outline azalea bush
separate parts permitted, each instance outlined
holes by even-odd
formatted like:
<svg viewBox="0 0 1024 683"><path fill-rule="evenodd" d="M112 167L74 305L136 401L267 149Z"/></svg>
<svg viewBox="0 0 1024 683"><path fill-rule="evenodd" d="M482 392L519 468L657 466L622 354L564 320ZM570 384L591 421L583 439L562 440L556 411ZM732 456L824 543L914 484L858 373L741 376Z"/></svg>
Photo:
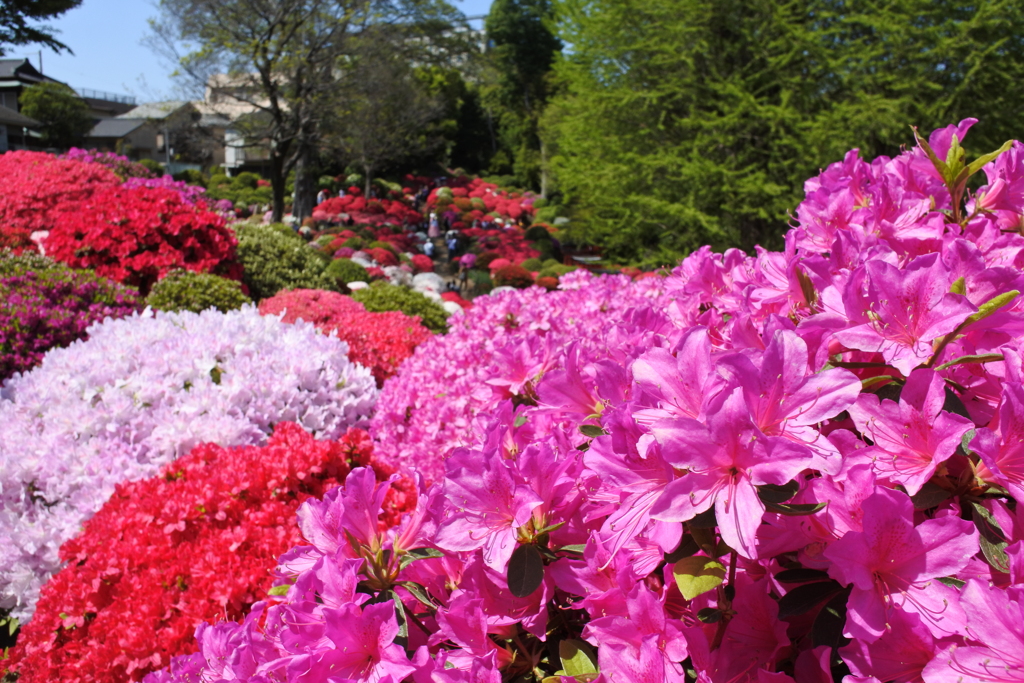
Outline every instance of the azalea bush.
<svg viewBox="0 0 1024 683"><path fill-rule="evenodd" d="M134 179L154 179L154 172L141 163L135 162L124 156L111 152L102 152L92 149L72 148L59 158L99 165L105 167L114 173L121 179L127 181Z"/></svg>
<svg viewBox="0 0 1024 683"><path fill-rule="evenodd" d="M339 286L335 278L324 272L329 262L322 253L314 249L284 225L273 225L240 224L237 228L238 245L237 250L239 260L243 268L242 280L249 289L249 295L256 301L271 297L283 290L294 289L313 289L336 290Z"/></svg>
<svg viewBox="0 0 1024 683"><path fill-rule="evenodd" d="M370 427L381 459L402 469L415 469L429 481L440 481L444 472L444 460L456 447L474 444L480 437L476 420L496 409L500 402L518 394L533 395L536 383L545 373L557 368L570 345L576 344L610 356L621 339L610 332L610 321L620 320L630 309L655 305L661 300L660 279L635 284L623 276L594 276L584 272L566 279L564 290L551 293L536 287L475 298L473 308L452 317L448 334L427 340L400 369L397 376L385 385Z"/></svg>
<svg viewBox="0 0 1024 683"><path fill-rule="evenodd" d="M169 273L155 284L146 298L146 303L154 309L173 312L184 311L201 312L210 308L214 308L222 312L238 309L252 301L244 292L241 282L207 273L199 273L183 270L177 270Z"/></svg>
<svg viewBox="0 0 1024 683"><path fill-rule="evenodd" d="M226 314L211 309L201 314L149 312L116 320L108 319L87 329L88 340L46 353L40 366L3 384L0 402L0 548L0 607L24 623L32 614L41 583L61 566L57 548L76 534L80 525L103 505L118 483L153 476L159 469L205 441L225 446L263 444L277 422L294 421L318 438L337 439L347 428L365 426L376 400L378 391L369 370L348 361L346 343L319 333L310 324L286 324L249 306Z"/></svg>
<svg viewBox="0 0 1024 683"><path fill-rule="evenodd" d="M431 336L431 332L421 324L417 317L410 317L399 311L368 312L362 304L350 297L333 292L318 290L291 290L262 301L258 309L265 315L280 315L285 322L305 321L314 324L322 333L335 335L349 345L349 359L371 370L379 386L396 373L401 364L411 355L416 347Z"/></svg>
<svg viewBox="0 0 1024 683"><path fill-rule="evenodd" d="M11 252L0 252L0 382L18 372L24 372L39 364L45 352L52 348L65 346L84 337L89 326L108 317L124 317L140 310L141 300L136 291L85 271L76 271L38 255L31 259L14 256Z"/></svg>
<svg viewBox="0 0 1024 683"><path fill-rule="evenodd" d="M97 190L89 199L76 204L65 204L51 216L55 222L44 241L46 254L73 267L94 269L97 274L138 288L145 295L156 281L175 268L199 272L211 272L237 279L241 278L241 269L235 259L236 238L221 216L189 203L177 191L164 188L138 188L112 187Z"/></svg>
<svg viewBox="0 0 1024 683"><path fill-rule="evenodd" d="M152 478L119 485L110 500L85 525L83 533L61 546L61 558L67 565L45 585L33 621L19 633L18 643L5 666L20 674L20 681L86 680L110 683L141 679L147 673L166 665L172 656L195 652L194 630L199 623L220 618L241 619L257 601L267 599L277 557L302 540L294 512L309 497L321 497L344 480L351 467L373 467L372 445L366 432L351 428L337 440L317 441L299 425L279 422L266 445L229 448L202 444ZM415 491L392 487L384 503L393 525L400 513L415 504ZM376 467L376 480L387 480L390 473Z"/></svg>
<svg viewBox="0 0 1024 683"><path fill-rule="evenodd" d="M0 155L0 175L4 180L4 190L0 195L0 245L19 249L28 248L33 251L37 250L28 237L34 232L50 230L55 227L59 213L67 207L76 208L98 191L117 187L122 179L102 165L69 159L62 159L46 153L17 150Z"/></svg>
<svg viewBox="0 0 1024 683"><path fill-rule="evenodd" d="M1021 287L1024 144L968 161L961 145L972 120L941 130L894 159L860 160L855 151L811 181L783 252L695 251L662 283L664 297L605 320L607 342L571 344L558 366L533 374L539 354L522 345L526 382L504 386L511 396L479 418L473 436L444 461L444 474L396 528L382 529L375 515L387 491L368 470L354 470L339 493L299 508L306 540L278 561L284 600L257 603L246 620L199 627L200 653L178 659L148 681L257 680L585 681L652 682L919 681L930 683L1017 681L1024 666L1024 539L1021 443L1024 414ZM968 178L983 169L988 181L975 193L966 193Z"/></svg>
<svg viewBox="0 0 1024 683"><path fill-rule="evenodd" d="M379 281L366 288L353 292L352 298L362 304L370 312L399 311L409 316L414 316L420 319L421 324L433 332L444 333L448 328L447 320L448 314L442 306L421 293L408 288Z"/></svg>
<svg viewBox="0 0 1024 683"><path fill-rule="evenodd" d="M330 198L315 207L313 213L314 220L321 222L337 222L345 218L355 223L375 226L384 225L400 226L422 222L422 216L405 201L396 199L380 199L366 198L359 187L350 187L344 196Z"/></svg>

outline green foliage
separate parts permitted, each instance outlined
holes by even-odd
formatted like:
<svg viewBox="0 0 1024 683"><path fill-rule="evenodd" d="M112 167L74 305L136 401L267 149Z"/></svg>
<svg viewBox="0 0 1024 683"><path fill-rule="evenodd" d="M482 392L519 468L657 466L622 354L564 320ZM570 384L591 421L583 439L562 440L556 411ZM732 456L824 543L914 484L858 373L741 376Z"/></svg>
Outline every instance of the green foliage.
<svg viewBox="0 0 1024 683"><path fill-rule="evenodd" d="M441 306L420 293L405 287L401 287L380 281L372 283L370 287L358 290L352 294L353 298L363 304L367 311L375 312L392 311L400 311L410 316L419 316L423 325L435 333L446 333L448 329L447 320L447 312Z"/></svg>
<svg viewBox="0 0 1024 683"><path fill-rule="evenodd" d="M802 182L855 146L868 158L897 152L912 124L926 131L974 115L982 121L970 134L978 148L992 148L1017 135L1024 93L1017 85L1024 74L1024 5L1008 0L987 0L969 5L943 0L843 0L725 0L709 3L693 0L562 0L560 36L573 47L556 66L561 93L549 103L542 125L558 186L572 207L571 237L604 246L610 258L658 264L671 261L701 245L752 247L756 242L775 249L802 194Z"/></svg>
<svg viewBox="0 0 1024 683"><path fill-rule="evenodd" d="M183 181L191 185L205 187L207 188L208 180L204 174L200 171L195 169L185 169L173 175L173 179L177 181Z"/></svg>
<svg viewBox="0 0 1024 683"><path fill-rule="evenodd" d="M81 143L94 124L85 101L71 88L61 83L51 82L42 82L25 88L19 98L21 113L42 123L42 140L45 145L65 149Z"/></svg>
<svg viewBox="0 0 1024 683"><path fill-rule="evenodd" d="M270 205L273 199L271 186L267 185L260 187L257 182L261 179L257 173L243 172L232 178L220 173L212 175L206 185L207 189L207 197L211 200L218 200L225 199L230 201L237 207L246 207L254 205Z"/></svg>
<svg viewBox="0 0 1024 683"><path fill-rule="evenodd" d="M247 286L253 299L257 301L270 297L282 290L295 288L337 290L337 284L323 272L327 264L322 259L321 255L285 226L250 224L242 224L237 230L238 242L237 255L244 268L243 281Z"/></svg>
<svg viewBox="0 0 1024 683"><path fill-rule="evenodd" d="M66 267L61 264L35 252L25 251L18 255L8 248L2 248L0 252L0 278L19 276L29 272L41 273L54 270L60 270Z"/></svg>
<svg viewBox="0 0 1024 683"><path fill-rule="evenodd" d="M522 262L522 267L529 271L533 272L537 272L541 270L544 266L541 260L537 258L531 258Z"/></svg>
<svg viewBox="0 0 1024 683"><path fill-rule="evenodd" d="M145 168L157 176L162 176L165 172L165 166L159 162L153 159L141 159L138 163Z"/></svg>
<svg viewBox="0 0 1024 683"><path fill-rule="evenodd" d="M145 302L154 309L173 312L190 311L198 313L211 308L224 312L241 308L244 304L251 303L251 299L243 293L241 283L211 274L177 270L170 273L154 285Z"/></svg>
<svg viewBox="0 0 1024 683"><path fill-rule="evenodd" d="M344 258L340 258L332 261L325 269L324 274L328 277L332 278L337 284L339 289L351 282L361 281L365 282L369 281L369 275L364 267L350 259Z"/></svg>
<svg viewBox="0 0 1024 683"><path fill-rule="evenodd" d="M556 262L557 263L545 263L544 267L538 272L538 279L544 277L550 277L559 278L567 273L572 272L578 269L578 267L561 264Z"/></svg>
<svg viewBox="0 0 1024 683"><path fill-rule="evenodd" d="M493 279L495 285L500 286L509 286L519 289L523 289L531 286L534 282L532 275L523 266L515 265L508 265L498 269L495 273Z"/></svg>
<svg viewBox="0 0 1024 683"><path fill-rule="evenodd" d="M5 0L0 5L0 56L5 55L4 44L15 45L23 45L37 43L44 45L58 53L62 50L70 51L66 45L55 39L53 29L43 25L32 25L31 22L56 18L65 12L80 5L82 0L47 0L43 2L39 0Z"/></svg>

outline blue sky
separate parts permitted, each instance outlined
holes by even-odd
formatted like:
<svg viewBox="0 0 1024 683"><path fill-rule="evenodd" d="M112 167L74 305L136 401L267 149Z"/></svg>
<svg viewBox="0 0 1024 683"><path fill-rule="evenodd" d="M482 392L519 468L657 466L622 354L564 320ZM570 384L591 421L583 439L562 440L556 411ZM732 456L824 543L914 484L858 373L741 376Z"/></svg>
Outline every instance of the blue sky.
<svg viewBox="0 0 1024 683"><path fill-rule="evenodd" d="M74 51L74 55L63 53L58 55L42 47L43 73L77 88L87 88L119 94L133 95L140 101L153 101L175 97L175 89L170 76L175 66L163 61L141 42L149 30L148 19L158 14L154 3L136 0L84 0L80 6L49 24L60 31L58 38ZM486 14L492 0L448 0L468 16ZM28 57L38 69L40 46L31 45L9 48L6 58Z"/></svg>

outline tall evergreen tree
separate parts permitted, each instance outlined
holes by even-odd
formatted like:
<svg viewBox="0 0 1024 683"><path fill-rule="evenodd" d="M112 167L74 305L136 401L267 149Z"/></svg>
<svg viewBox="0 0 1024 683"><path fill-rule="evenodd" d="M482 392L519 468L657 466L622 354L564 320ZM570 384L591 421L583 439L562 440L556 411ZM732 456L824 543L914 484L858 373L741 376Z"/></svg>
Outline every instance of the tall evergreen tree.
<svg viewBox="0 0 1024 683"><path fill-rule="evenodd" d="M1024 103L1024 91L1013 86L1023 73L1024 10L1009 0L983 0L970 8L945 0L565 0L559 4L560 34L570 47L556 69L564 91L550 105L544 127L546 139L556 148L553 164L559 185L574 208L573 232L581 239L603 243L617 258L666 263L704 243L750 249L755 243L776 246L802 193L802 181L855 146L867 156L895 152L909 137L909 125L930 128L973 115L982 120L975 132L978 148L993 147L1015 134L1014 120Z"/></svg>
<svg viewBox="0 0 1024 683"><path fill-rule="evenodd" d="M493 80L484 90L484 101L497 122L502 145L509 154L513 172L521 183L544 190L545 182L542 144L538 132L538 125L549 96L548 76L562 43L553 33L553 10L550 0L494 0L485 22Z"/></svg>

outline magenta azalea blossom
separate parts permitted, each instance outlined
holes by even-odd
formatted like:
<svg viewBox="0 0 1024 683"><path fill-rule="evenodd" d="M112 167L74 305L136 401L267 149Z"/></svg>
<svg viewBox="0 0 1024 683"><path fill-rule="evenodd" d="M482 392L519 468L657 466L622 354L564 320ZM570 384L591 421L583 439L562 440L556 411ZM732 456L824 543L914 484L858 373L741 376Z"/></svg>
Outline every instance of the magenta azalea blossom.
<svg viewBox="0 0 1024 683"><path fill-rule="evenodd" d="M917 257L902 269L878 259L869 262L865 265L867 285L866 298L850 298L847 302L848 313L853 320L865 315L867 322L834 333L837 340L848 348L869 352L880 352L886 361L907 377L915 367L928 361L933 353L932 342L951 331L977 310L963 295L949 293L951 281L937 253Z"/></svg>
<svg viewBox="0 0 1024 683"><path fill-rule="evenodd" d="M870 457L877 472L891 481L903 485L911 495L915 495L934 473L939 465L953 455L963 436L973 425L968 419L942 410L945 400L945 384L941 376L929 369L919 369L912 372L901 393L899 402L878 399L878 395L863 393L849 410L857 429L874 444L860 452L862 457Z"/></svg>
<svg viewBox="0 0 1024 683"><path fill-rule="evenodd" d="M678 469L685 469L686 473L670 483L651 510L652 518L665 521L686 521L714 506L721 533L727 544L749 558L756 558L755 537L765 509L754 487L764 484L784 485L806 467L813 457L804 449L790 446L785 440L769 441L751 422L742 389L737 388L727 398L718 411L709 415L707 426L688 418L666 420L651 429L661 446L664 459Z"/></svg>
<svg viewBox="0 0 1024 683"><path fill-rule="evenodd" d="M950 516L927 520L916 526L913 522L913 505L906 493L880 488L864 500L863 532L850 531L827 548L824 554L832 563L828 570L830 575L844 585L854 585L849 601L845 635L872 643L886 632L892 611L898 608L917 613L932 632L940 637L963 632L964 616L956 590L936 580L959 572L979 549L979 535L971 522Z"/></svg>

